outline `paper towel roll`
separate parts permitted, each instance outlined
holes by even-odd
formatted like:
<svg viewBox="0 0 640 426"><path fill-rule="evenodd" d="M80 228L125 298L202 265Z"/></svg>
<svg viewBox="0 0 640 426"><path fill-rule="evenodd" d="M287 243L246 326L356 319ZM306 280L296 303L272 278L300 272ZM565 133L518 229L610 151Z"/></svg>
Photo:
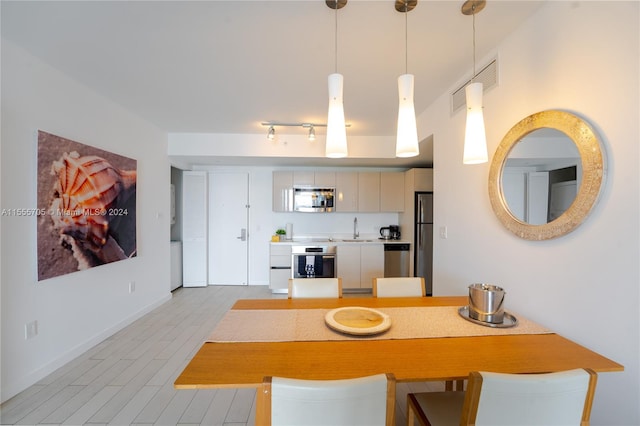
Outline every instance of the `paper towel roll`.
<svg viewBox="0 0 640 426"><path fill-rule="evenodd" d="M286 226L286 237L285 235L286 240L292 240L293 236L293 224L291 223L287 223Z"/></svg>

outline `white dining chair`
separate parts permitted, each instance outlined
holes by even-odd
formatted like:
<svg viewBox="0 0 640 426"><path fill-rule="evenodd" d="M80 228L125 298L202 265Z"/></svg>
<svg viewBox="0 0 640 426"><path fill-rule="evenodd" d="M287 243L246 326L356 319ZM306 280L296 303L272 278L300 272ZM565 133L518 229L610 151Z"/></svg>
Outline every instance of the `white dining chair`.
<svg viewBox="0 0 640 426"><path fill-rule="evenodd" d="M387 277L383 278L373 278L373 297L417 297L426 295L425 282L424 277Z"/></svg>
<svg viewBox="0 0 640 426"><path fill-rule="evenodd" d="M288 298L342 298L342 278L290 278L288 284Z"/></svg>
<svg viewBox="0 0 640 426"><path fill-rule="evenodd" d="M513 374L482 372L471 372L468 378L467 392L438 392L410 393L407 397L407 425L412 426L416 421L423 426L469 425L484 426L521 426L588 425L590 416L597 378L596 373L589 369L576 369L561 372L538 374Z"/></svg>
<svg viewBox="0 0 640 426"><path fill-rule="evenodd" d="M378 374L373 376L336 380L307 380L276 377L265 377L258 391L256 413L256 426L282 426L286 425L297 426L313 425L324 426L355 426L359 425L374 426L393 425L395 418L395 404L396 382L393 374Z"/></svg>
<svg viewBox="0 0 640 426"><path fill-rule="evenodd" d="M373 278L373 297L424 297L426 293L425 281L423 277L385 277L383 278ZM454 382L449 380L445 382L445 390L452 391L454 387ZM455 386L456 390L462 390L464 386L464 381L456 381Z"/></svg>

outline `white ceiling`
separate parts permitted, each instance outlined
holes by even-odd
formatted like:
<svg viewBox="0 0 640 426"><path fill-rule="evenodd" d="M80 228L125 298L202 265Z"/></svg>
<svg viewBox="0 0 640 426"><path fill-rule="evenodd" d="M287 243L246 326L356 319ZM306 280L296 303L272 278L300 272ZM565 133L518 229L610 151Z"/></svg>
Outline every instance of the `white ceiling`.
<svg viewBox="0 0 640 426"><path fill-rule="evenodd" d="M335 11L327 7L324 0L277 1L273 0L251 1L1 1L2 35L41 59L169 133L195 132L214 133L267 134L263 121L326 123L328 101L327 76L335 71ZM338 13L337 71L344 75L344 104L349 136L395 136L397 108L397 77L407 71L415 76L415 106L418 114L455 84L470 76L473 68L472 18L459 12L463 1L421 1L407 16L408 46L408 70L405 70L405 14L395 11L394 0L351 0ZM476 16L476 58L482 59L544 2L538 1L489 1L485 9ZM425 150L417 161L432 161L431 146L427 140Z"/></svg>

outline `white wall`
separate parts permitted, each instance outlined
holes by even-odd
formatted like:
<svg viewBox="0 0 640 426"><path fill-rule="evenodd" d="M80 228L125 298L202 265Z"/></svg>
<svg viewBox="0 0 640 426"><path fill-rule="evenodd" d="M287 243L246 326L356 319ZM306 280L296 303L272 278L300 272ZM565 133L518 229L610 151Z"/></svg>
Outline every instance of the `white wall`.
<svg viewBox="0 0 640 426"><path fill-rule="evenodd" d="M38 129L129 157L137 160L137 257L42 281L37 282L36 218L2 216L1 221L2 248L1 269L2 335L1 400L5 400L42 378L155 306L169 298L169 169L166 134L48 66L6 40L2 40L2 143L1 150L2 172L2 208L36 208L36 133ZM24 330L26 322L38 320L38 336L25 341ZM129 295L127 284L135 280L136 291Z"/></svg>
<svg viewBox="0 0 640 426"><path fill-rule="evenodd" d="M489 153L494 152L506 132L521 119L535 112L548 109L568 110L586 118L601 135L608 158L606 183L599 202L584 223L570 234L550 241L535 242L519 239L504 228L493 213L489 200L487 184L490 164L467 166L461 164L465 117L463 111L450 115L449 99L446 94L419 116L420 134L434 134L434 159L435 227L448 226L448 239L434 239L434 295L467 295L467 285L476 282L489 282L505 287L507 308L552 328L559 333L624 365L624 373L600 373L592 416L593 425L640 425L639 313L640 261L639 238L639 94L639 2L598 2L549 2L531 19L488 56L499 55L500 85L485 94L484 107Z"/></svg>

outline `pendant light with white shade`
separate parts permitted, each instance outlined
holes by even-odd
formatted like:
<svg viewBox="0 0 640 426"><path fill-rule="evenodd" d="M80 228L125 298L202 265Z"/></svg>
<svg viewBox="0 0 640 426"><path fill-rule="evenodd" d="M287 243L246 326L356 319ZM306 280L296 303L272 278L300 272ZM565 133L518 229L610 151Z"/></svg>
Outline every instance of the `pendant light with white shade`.
<svg viewBox="0 0 640 426"><path fill-rule="evenodd" d="M325 154L326 157L335 158L347 157L348 153L343 101L343 76L337 72L337 48L338 44L337 39L338 24L337 23L337 14L338 10L346 5L347 0L324 0L329 8L335 9L335 73L328 75L329 103Z"/></svg>
<svg viewBox="0 0 640 426"><path fill-rule="evenodd" d="M473 19L473 75L470 83L465 87L467 111L463 160L463 164L478 164L487 162L488 160L482 101L483 91L483 84L474 80L476 75L475 50L475 15L481 11L486 5L486 0L466 0L461 9L463 15L472 15Z"/></svg>
<svg viewBox="0 0 640 426"><path fill-rule="evenodd" d="M399 103L397 129L396 150L396 157L411 157L419 155L419 150L416 119L413 99L414 87L414 76L407 73L408 65L408 12L412 10L417 4L417 0L396 0L395 5L395 9L400 12L405 13L405 73L398 78L398 85Z"/></svg>

